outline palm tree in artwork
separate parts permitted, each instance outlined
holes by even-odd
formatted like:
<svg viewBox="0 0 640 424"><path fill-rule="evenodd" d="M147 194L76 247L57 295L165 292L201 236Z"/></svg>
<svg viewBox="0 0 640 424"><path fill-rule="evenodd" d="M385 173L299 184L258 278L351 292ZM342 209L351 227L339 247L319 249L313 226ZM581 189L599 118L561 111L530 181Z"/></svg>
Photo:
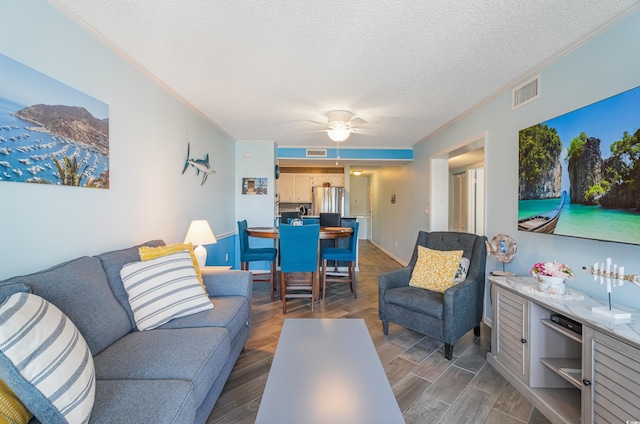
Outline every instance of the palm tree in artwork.
<svg viewBox="0 0 640 424"><path fill-rule="evenodd" d="M80 182L83 174L88 165L81 171L79 169L79 165L75 156L73 156L71 160L69 157L65 156L61 164L56 158L52 158L56 166L62 185L75 186L80 186Z"/></svg>

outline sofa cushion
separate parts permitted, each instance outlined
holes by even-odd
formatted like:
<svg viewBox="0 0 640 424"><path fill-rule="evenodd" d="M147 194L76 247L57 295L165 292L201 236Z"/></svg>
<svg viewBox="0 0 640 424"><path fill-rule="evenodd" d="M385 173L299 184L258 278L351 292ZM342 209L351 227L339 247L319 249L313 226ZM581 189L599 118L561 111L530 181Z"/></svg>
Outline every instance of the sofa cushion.
<svg viewBox="0 0 640 424"><path fill-rule="evenodd" d="M213 304L209 300L197 278L193 264L188 252L183 250L151 260L134 262L124 265L121 271L121 276L138 329L142 331L155 328L177 317L182 317L213 308Z"/></svg>
<svg viewBox="0 0 640 424"><path fill-rule="evenodd" d="M439 292L426 290L409 286L394 288L387 290L384 294L384 301L392 304L396 304L413 311L441 319L443 318L443 302L444 294Z"/></svg>
<svg viewBox="0 0 640 424"><path fill-rule="evenodd" d="M443 292L453 285L456 271L463 253L463 250L443 251L429 249L422 246L418 246L418 258L413 269L409 285L413 287L421 288L434 291Z"/></svg>
<svg viewBox="0 0 640 424"><path fill-rule="evenodd" d="M225 327L229 332L232 341L246 324L250 313L250 306L246 297L240 296L226 296L214 298L216 308L185 317L173 319L159 328L186 328L209 327Z"/></svg>
<svg viewBox="0 0 640 424"><path fill-rule="evenodd" d="M162 246L166 244L161 240L153 240L140 245L124 249L107 252L96 256L101 262L110 287L117 300L125 310L129 318L130 324L130 330L136 327L134 316L129 304L127 294L121 279L120 272L123 266L128 263L140 260L139 247L144 246Z"/></svg>
<svg viewBox="0 0 640 424"><path fill-rule="evenodd" d="M77 326L89 346L93 356L124 335L131 331L132 327L125 311L112 293L101 264L98 259L90 257L81 257L74 260L57 265L49 269L25 276L14 277L1 284L21 283L29 286L32 292L54 304Z"/></svg>
<svg viewBox="0 0 640 424"><path fill-rule="evenodd" d="M140 260L144 261L153 259L180 251L186 250L190 254L197 278L201 285L204 292L208 295L206 288L204 285L200 268L193 247L192 243L177 243L169 245L155 247L145 246L141 246L139 249Z"/></svg>
<svg viewBox="0 0 640 424"><path fill-rule="evenodd" d="M124 380L97 380L96 385L97 389L95 402L91 417L90 424L137 423L172 424L193 424L197 406L193 394L193 386L189 381L181 380Z"/></svg>
<svg viewBox="0 0 640 424"><path fill-rule="evenodd" d="M201 403L216 377L220 372L230 353L230 338L227 330L221 327L211 328L157 329L147 331L130 333L106 349L94 358L97 380L117 380L121 379L138 380L151 380L174 379L191 381L194 387L195 405Z"/></svg>
<svg viewBox="0 0 640 424"><path fill-rule="evenodd" d="M94 365L91 353L81 334L69 319L55 306L39 296L27 293L16 293L4 301L0 307L0 377L19 398L30 411L42 422L48 423L87 422L93 406L95 393L95 382Z"/></svg>

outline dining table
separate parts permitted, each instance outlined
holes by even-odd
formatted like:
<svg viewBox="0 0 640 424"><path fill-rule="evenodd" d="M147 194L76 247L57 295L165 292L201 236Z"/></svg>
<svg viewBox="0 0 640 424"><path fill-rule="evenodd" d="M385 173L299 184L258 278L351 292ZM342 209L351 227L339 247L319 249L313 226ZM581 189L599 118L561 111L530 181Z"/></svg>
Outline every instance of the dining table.
<svg viewBox="0 0 640 424"><path fill-rule="evenodd" d="M331 227L325 226L320 228L319 238L322 240L328 239L333 240L341 238L348 238L353 234L353 230L348 227ZM250 237L276 239L279 239L279 227L247 227L247 233Z"/></svg>
<svg viewBox="0 0 640 424"><path fill-rule="evenodd" d="M353 233L353 229L349 227L340 227L320 226L319 240L336 240L340 238L349 238ZM279 227L248 227L246 230L248 235L252 237L268 239L274 239L275 248L279 250L278 242L279 240ZM320 254L320 244L318 247L318 251ZM337 262L335 265L337 271Z"/></svg>

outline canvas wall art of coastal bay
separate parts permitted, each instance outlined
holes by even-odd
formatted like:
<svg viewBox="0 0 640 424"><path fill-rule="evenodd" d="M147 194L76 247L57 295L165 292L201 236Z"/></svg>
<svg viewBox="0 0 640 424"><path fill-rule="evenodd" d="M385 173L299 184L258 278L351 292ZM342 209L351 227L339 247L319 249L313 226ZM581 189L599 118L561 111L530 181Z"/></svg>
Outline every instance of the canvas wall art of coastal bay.
<svg viewBox="0 0 640 424"><path fill-rule="evenodd" d="M19 182L82 187L109 188L109 131L108 106L97 100L0 54L0 182Z"/></svg>

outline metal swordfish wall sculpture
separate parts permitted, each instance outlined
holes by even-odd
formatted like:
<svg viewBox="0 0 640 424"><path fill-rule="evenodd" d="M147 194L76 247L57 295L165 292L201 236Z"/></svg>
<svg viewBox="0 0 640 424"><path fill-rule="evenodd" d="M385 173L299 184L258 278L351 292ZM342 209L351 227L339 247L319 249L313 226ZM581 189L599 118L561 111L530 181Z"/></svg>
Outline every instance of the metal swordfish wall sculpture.
<svg viewBox="0 0 640 424"><path fill-rule="evenodd" d="M211 167L209 163L209 154L207 153L204 159L193 159L189 157L190 151L190 143L188 143L187 158L183 167L182 174L186 171L189 166L193 166L196 171L196 175L199 175L202 171L203 177L201 182L201 186L206 182L208 175L215 172Z"/></svg>

